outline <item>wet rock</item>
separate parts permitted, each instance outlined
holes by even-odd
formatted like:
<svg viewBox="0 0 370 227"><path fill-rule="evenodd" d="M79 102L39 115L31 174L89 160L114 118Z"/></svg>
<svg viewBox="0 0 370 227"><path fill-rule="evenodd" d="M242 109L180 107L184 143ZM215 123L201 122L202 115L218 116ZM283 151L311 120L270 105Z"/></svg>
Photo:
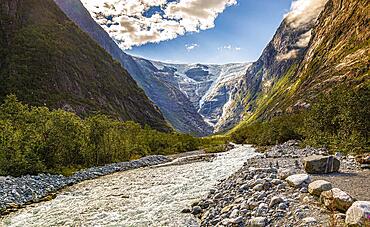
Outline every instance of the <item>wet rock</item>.
<svg viewBox="0 0 370 227"><path fill-rule="evenodd" d="M351 206L354 201L354 199L349 195L345 192L338 188L334 188L330 190L322 192L320 198L320 199L327 208L342 211L347 211L347 209Z"/></svg>
<svg viewBox="0 0 370 227"><path fill-rule="evenodd" d="M351 207L347 210L346 215L345 223L349 226L370 226L370 202L368 201L357 201L353 203Z"/></svg>
<svg viewBox="0 0 370 227"><path fill-rule="evenodd" d="M330 182L323 180L318 180L313 182L308 185L308 189L309 193L316 196L320 196L323 191L327 191L332 189L332 184Z"/></svg>
<svg viewBox="0 0 370 227"><path fill-rule="evenodd" d="M296 175L292 175L286 178L287 183L291 186L296 188L302 186L304 184L309 184L311 180L309 176L310 175L304 174L294 174Z"/></svg>
<svg viewBox="0 0 370 227"><path fill-rule="evenodd" d="M307 173L316 174L330 173L334 172L338 172L338 171L340 167L340 161L334 156L329 156L313 155L315 156L311 156L307 157L303 160L304 168Z"/></svg>

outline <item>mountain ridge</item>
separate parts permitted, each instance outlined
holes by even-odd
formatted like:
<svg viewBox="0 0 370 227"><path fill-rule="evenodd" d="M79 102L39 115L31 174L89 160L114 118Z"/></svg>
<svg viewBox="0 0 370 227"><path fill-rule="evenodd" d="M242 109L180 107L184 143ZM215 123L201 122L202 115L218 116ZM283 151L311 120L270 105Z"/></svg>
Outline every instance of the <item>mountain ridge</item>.
<svg viewBox="0 0 370 227"><path fill-rule="evenodd" d="M114 62L111 56L107 53L73 23L66 16L53 1L21 0L12 1L8 0L0 0L1 14L0 18L1 62L0 78L2 82L0 86L0 96L3 100L7 94L16 94L20 100L32 105L41 106L45 105L51 108L62 108L76 113L83 116L99 113L107 114L122 120L131 120L164 131L171 130L159 110L147 98L144 93L126 71L118 64Z"/></svg>

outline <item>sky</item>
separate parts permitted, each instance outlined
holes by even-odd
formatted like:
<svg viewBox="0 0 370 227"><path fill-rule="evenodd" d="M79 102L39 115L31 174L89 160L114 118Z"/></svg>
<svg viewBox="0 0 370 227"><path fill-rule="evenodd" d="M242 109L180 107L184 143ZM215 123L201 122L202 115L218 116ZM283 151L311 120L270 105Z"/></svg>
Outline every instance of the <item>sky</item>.
<svg viewBox="0 0 370 227"><path fill-rule="evenodd" d="M220 64L242 62L251 62L257 60L264 48L271 39L282 20L286 15L295 13L300 23L302 11L314 10L317 3L322 0L274 0L81 0L93 17L111 36L126 53L150 59L173 63L193 63Z"/></svg>

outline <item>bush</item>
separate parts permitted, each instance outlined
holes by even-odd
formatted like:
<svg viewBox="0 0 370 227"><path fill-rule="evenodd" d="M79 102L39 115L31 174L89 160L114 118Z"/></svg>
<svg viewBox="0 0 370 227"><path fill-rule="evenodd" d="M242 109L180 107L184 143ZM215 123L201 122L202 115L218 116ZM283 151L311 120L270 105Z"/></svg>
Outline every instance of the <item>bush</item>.
<svg viewBox="0 0 370 227"><path fill-rule="evenodd" d="M243 125L231 134L231 139L236 143L244 143L255 144L260 146L264 146L273 145L285 142L291 139L302 139L301 128L303 119L304 117L302 112L298 114L281 116L273 118L269 121L261 121L248 125Z"/></svg>
<svg viewBox="0 0 370 227"><path fill-rule="evenodd" d="M327 94L323 94L319 96L307 115L304 126L305 143L313 146L326 147L333 151L338 151L348 153L362 153L370 150L369 138L370 122L370 91L369 87L355 90L345 87L340 87Z"/></svg>
<svg viewBox="0 0 370 227"><path fill-rule="evenodd" d="M25 174L34 174L45 172L71 174L71 170L140 158L146 155L160 154L164 155L171 154L199 149L212 143L208 140L177 133L165 133L154 130L147 126L142 128L138 123L117 121L103 115L97 115L82 119L73 113L60 110L50 110L45 107L30 107L19 102L14 95L7 97L5 101L0 107L0 175L8 175L19 176Z"/></svg>

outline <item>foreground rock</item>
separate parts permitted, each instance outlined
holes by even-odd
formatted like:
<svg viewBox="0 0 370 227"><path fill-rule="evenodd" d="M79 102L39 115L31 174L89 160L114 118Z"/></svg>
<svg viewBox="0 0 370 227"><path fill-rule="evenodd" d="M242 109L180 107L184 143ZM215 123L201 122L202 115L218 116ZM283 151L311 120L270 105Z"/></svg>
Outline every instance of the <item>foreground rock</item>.
<svg viewBox="0 0 370 227"><path fill-rule="evenodd" d="M304 166L306 172L312 174L320 174L327 173L338 172L340 167L340 162L336 157L332 156L328 156L314 155L315 156L310 156L306 158L303 160Z"/></svg>
<svg viewBox="0 0 370 227"><path fill-rule="evenodd" d="M370 202L368 201L357 201L353 203L351 207L347 210L346 215L345 223L350 226L354 226L358 227L363 226L370 226Z"/></svg>
<svg viewBox="0 0 370 227"><path fill-rule="evenodd" d="M306 174L294 174L296 175L292 175L286 178L286 180L290 186L295 187L307 186L311 181L310 176Z"/></svg>
<svg viewBox="0 0 370 227"><path fill-rule="evenodd" d="M99 167L94 167L80 171L69 177L61 176L63 175L40 174L36 176L30 176L28 175L20 177L4 177L0 178L0 214L5 214L11 212L28 204L45 200L49 200L56 196L52 194L63 188L83 181L92 179L117 172L143 167L161 164L170 161L168 157L159 155L157 156L148 156L135 161L116 163Z"/></svg>
<svg viewBox="0 0 370 227"><path fill-rule="evenodd" d="M203 209L201 213L195 216L199 218L201 226L328 226L335 218L335 223L344 224L345 216L344 212L350 207L354 200L350 195L338 189L334 189L330 182L322 180L317 180L311 183L311 178L318 177L306 174L303 164L303 158L313 156L322 157L328 153L323 149L314 149L309 147L301 149L294 140L274 147L261 155L247 161L241 169L227 179L221 181L202 201L206 202L210 205ZM355 159L348 156L341 157L343 170L354 169L359 169L359 165L355 164ZM325 208L317 197L323 194L322 200L330 209ZM341 212L335 211L333 216L332 208Z"/></svg>
<svg viewBox="0 0 370 227"><path fill-rule="evenodd" d="M324 205L331 210L347 211L347 209L351 206L354 201L354 199L349 195L345 192L338 188L333 188L333 189L326 191L322 192L320 198Z"/></svg>
<svg viewBox="0 0 370 227"><path fill-rule="evenodd" d="M308 192L313 195L318 196L320 196L322 192L327 191L332 189L332 184L330 182L322 180L318 180L313 182L308 185Z"/></svg>

